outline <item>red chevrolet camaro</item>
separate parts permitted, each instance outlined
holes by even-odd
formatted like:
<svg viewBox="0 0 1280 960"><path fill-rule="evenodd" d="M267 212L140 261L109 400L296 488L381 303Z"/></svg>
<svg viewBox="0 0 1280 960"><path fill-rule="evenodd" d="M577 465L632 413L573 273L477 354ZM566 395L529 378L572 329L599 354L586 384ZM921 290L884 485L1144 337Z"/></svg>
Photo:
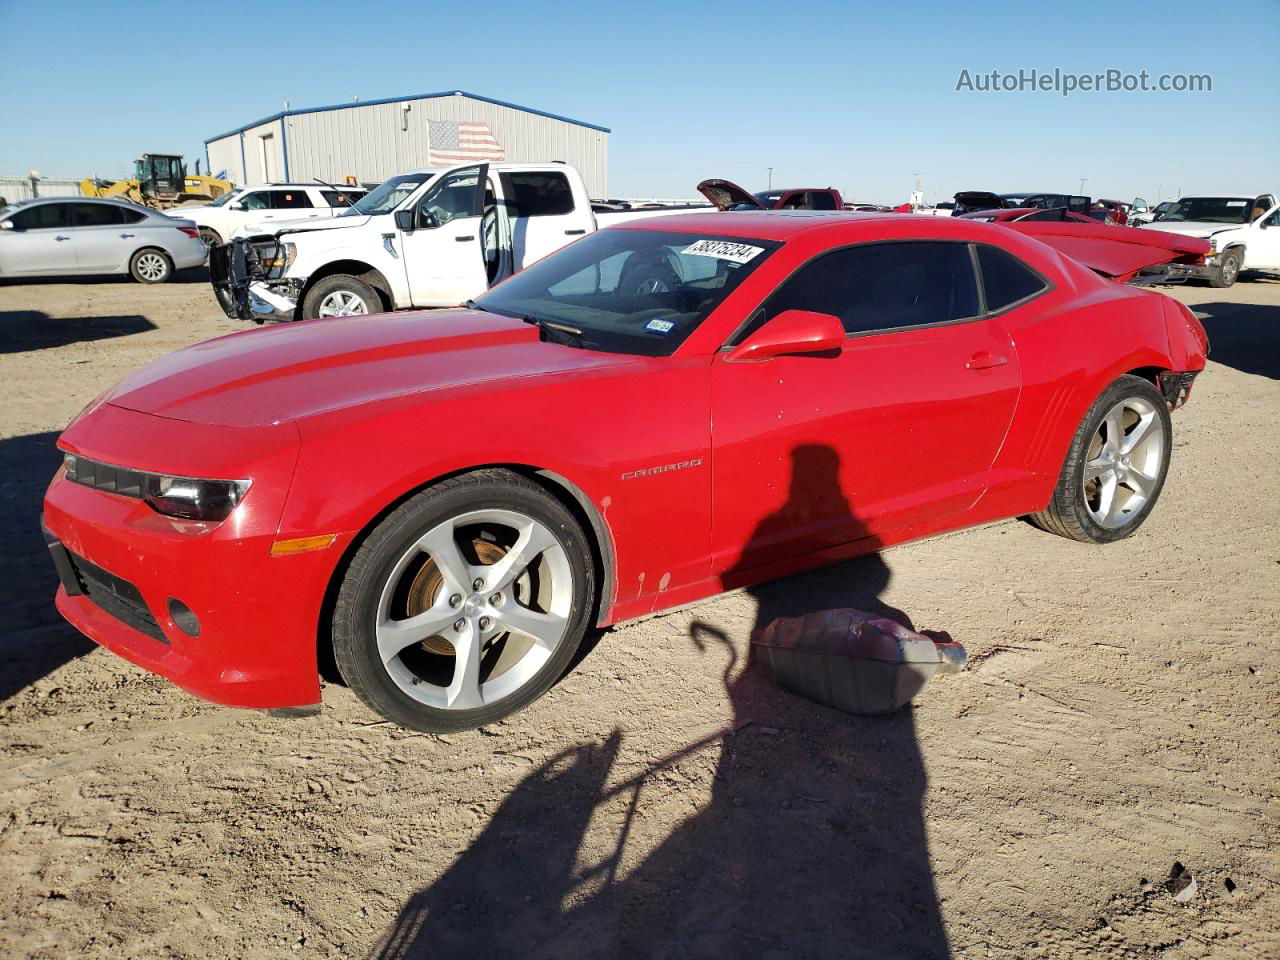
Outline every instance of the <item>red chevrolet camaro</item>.
<svg viewBox="0 0 1280 960"><path fill-rule="evenodd" d="M1002 226L956 219L830 213L709 213L640 221L589 236L495 287L466 309L327 319L251 330L185 348L142 369L88 406L59 438L66 459L45 496L44 523L61 581L56 604L69 621L105 647L211 701L249 708L313 708L319 703L318 652L330 648L347 683L372 709L405 726L437 731L485 725L531 702L564 672L587 630L908 540L1005 517L1029 515L1046 531L1099 544L1130 536L1154 507L1169 466L1172 410L1183 402L1208 353L1205 332L1189 310L1166 296L1108 281L1044 243Z"/></svg>

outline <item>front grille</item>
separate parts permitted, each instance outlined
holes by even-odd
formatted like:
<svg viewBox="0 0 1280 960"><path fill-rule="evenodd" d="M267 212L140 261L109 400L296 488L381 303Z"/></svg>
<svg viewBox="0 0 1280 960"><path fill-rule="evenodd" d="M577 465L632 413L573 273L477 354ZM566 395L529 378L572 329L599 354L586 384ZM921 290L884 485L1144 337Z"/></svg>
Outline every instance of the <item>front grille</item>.
<svg viewBox="0 0 1280 960"><path fill-rule="evenodd" d="M144 484L146 475L142 472L114 466L76 456L67 457L65 475L68 480L103 491L140 499L144 494Z"/></svg>
<svg viewBox="0 0 1280 960"><path fill-rule="evenodd" d="M82 557L68 550L67 555L82 593L110 615L147 636L167 644L168 640L146 604L139 590L131 583L101 568Z"/></svg>

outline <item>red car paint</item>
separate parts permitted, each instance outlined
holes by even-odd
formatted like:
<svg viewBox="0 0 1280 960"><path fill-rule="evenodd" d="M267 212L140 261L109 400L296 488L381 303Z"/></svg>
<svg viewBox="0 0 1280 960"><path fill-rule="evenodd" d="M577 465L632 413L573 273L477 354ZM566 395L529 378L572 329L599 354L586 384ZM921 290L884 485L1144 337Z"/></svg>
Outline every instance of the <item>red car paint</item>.
<svg viewBox="0 0 1280 960"><path fill-rule="evenodd" d="M186 348L143 368L80 413L59 439L61 449L111 464L178 475L253 479L247 498L222 524L171 519L142 503L54 476L45 500L45 524L65 547L136 586L169 642L155 641L60 587L56 604L69 621L101 644L211 701L245 707L286 707L318 703L317 643L326 630L325 603L345 556L390 504L440 477L483 465L510 465L537 475L582 506L605 561L599 623L616 622L926 535L1042 509L1054 488L1070 439L1086 410L1108 383L1129 370L1201 370L1207 348L1202 328L1186 308L1159 294L1113 284L1035 239L1005 227L950 218L746 213L691 215L630 223L627 227L781 241L781 245L667 358L589 352L541 340L537 328L491 314L462 310L338 318L251 330ZM829 342L820 314L768 323L732 353L719 348L772 290L809 258L847 243L920 238L988 243L1010 251L1051 281L1051 290L1003 313L967 322L842 338L826 354L746 360L739 351L773 338ZM272 557L273 541L337 534L329 549ZM195 610L203 625L198 639L185 636L165 611L171 595ZM803 516L782 530L760 531L761 520L786 503L804 504Z"/></svg>

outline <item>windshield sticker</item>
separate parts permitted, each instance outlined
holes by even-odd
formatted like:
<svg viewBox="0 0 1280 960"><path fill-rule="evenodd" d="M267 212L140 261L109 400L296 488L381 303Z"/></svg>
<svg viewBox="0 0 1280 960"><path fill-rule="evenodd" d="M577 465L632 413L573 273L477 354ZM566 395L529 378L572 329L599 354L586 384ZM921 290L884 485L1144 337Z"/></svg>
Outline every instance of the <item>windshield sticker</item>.
<svg viewBox="0 0 1280 960"><path fill-rule="evenodd" d="M749 262L765 249L747 244L718 240L703 239L692 244L681 251L682 255L706 256L741 264Z"/></svg>
<svg viewBox="0 0 1280 960"><path fill-rule="evenodd" d="M674 327L674 323L670 321L655 318L651 320L645 325L645 329L657 333L665 335L669 333Z"/></svg>
<svg viewBox="0 0 1280 960"><path fill-rule="evenodd" d="M1242 207L1246 205L1247 201L1241 200L1235 201L1227 201L1226 206L1229 207Z"/></svg>

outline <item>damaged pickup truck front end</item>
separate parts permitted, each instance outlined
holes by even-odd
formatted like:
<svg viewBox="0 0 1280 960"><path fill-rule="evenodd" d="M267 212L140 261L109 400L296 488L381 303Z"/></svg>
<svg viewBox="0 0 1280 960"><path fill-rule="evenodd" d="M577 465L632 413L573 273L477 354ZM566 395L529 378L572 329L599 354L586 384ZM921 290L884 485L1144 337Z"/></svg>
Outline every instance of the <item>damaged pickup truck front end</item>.
<svg viewBox="0 0 1280 960"><path fill-rule="evenodd" d="M280 237L237 238L228 243L213 247L209 254L210 279L217 300L228 317L260 323L292 321L298 317L298 305L308 278L284 275L298 253L295 245Z"/></svg>

